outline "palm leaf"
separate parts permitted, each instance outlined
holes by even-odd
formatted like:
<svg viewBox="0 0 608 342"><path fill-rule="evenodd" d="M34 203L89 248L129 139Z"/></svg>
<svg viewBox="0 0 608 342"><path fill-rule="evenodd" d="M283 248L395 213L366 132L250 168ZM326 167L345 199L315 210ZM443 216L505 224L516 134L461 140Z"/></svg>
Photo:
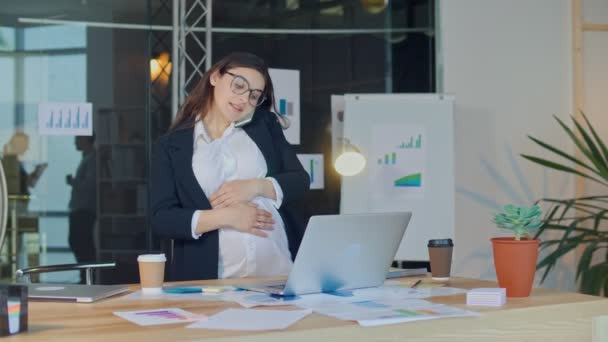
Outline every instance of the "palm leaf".
<svg viewBox="0 0 608 342"><path fill-rule="evenodd" d="M600 151L591 138L581 125L573 118L573 121L579 133L582 137L588 147L589 155L587 155L588 159L593 163L601 175L603 179L608 179L608 168Z"/></svg>
<svg viewBox="0 0 608 342"><path fill-rule="evenodd" d="M552 224L545 224L545 226L541 229L546 230L558 230L565 231L570 229L575 232L583 233L588 235L592 234L595 236L604 235L606 234L600 234L603 232L597 232L591 231L587 229L578 227L572 228L566 225Z"/></svg>
<svg viewBox="0 0 608 342"><path fill-rule="evenodd" d="M587 294L595 295L599 295L601 290L606 287L606 283L608 280L608 262L605 262L592 266L588 271L583 273L581 283L581 292Z"/></svg>
<svg viewBox="0 0 608 342"><path fill-rule="evenodd" d="M573 168L562 165L558 163L541 158L536 157L527 155L521 154L522 157L536 163L546 167L560 171L571 173L575 174L588 179L592 180L605 186L608 186L608 184L602 181L581 172Z"/></svg>
<svg viewBox="0 0 608 342"><path fill-rule="evenodd" d="M594 137L596 141L603 153L605 161L608 163L608 149L601 138L598 136L592 125L591 125L584 112L581 111L582 116L586 123L589 129Z"/></svg>
<svg viewBox="0 0 608 342"><path fill-rule="evenodd" d="M576 276L576 280L580 279L581 274L588 271L594 253L598 248L599 241L596 240L589 243L585 249L580 259L577 267Z"/></svg>
<svg viewBox="0 0 608 342"><path fill-rule="evenodd" d="M558 122L563 129L564 129L571 139L583 154L588 158L592 155L591 151L587 149L587 148L583 143L569 127L560 119L556 116L554 114L554 117Z"/></svg>
<svg viewBox="0 0 608 342"><path fill-rule="evenodd" d="M577 164L600 176L603 176L598 171L580 160L560 150L553 146L543 142L531 136L528 136L528 138L535 142L535 143L548 150L556 154Z"/></svg>
<svg viewBox="0 0 608 342"><path fill-rule="evenodd" d="M546 267L545 271L542 276L541 283L545 280L551 270L562 256L575 249L579 245L580 241L572 241L574 242L567 243L562 245L543 259L537 266L537 271L545 267Z"/></svg>

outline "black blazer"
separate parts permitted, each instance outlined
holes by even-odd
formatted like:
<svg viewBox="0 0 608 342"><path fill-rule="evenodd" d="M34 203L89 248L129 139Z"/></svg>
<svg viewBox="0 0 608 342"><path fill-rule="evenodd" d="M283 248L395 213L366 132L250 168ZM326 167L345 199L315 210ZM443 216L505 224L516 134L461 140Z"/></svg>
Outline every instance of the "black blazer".
<svg viewBox="0 0 608 342"><path fill-rule="evenodd" d="M189 280L214 279L218 278L218 230L203 234L197 241L191 237L191 219L195 211L212 209L207 196L199 185L192 168L194 123L192 119L179 128L160 138L155 147L152 165L151 190L152 229L160 238L173 239L173 252L169 269L169 278L174 281ZM257 110L254 115L252 121L243 127L245 131L256 144L266 160L269 177L274 177L280 185L284 195L282 207L278 210L283 219L291 253L294 260L304 232L305 222L290 208L290 203L299 198L309 189L310 183L309 176L300 163L292 147L287 141L275 114L264 110Z"/></svg>

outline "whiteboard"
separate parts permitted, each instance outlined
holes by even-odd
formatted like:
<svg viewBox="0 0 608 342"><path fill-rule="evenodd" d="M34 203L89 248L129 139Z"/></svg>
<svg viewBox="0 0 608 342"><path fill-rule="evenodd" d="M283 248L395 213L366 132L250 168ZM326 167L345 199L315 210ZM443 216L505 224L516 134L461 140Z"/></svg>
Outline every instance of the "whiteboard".
<svg viewBox="0 0 608 342"><path fill-rule="evenodd" d="M413 215L395 259L413 261L428 261L427 243L429 239L454 238L454 161L453 96L431 94L345 94L344 137L359 149L366 159L366 166L360 174L350 177L342 177L340 212L344 214L357 213L411 211Z"/></svg>

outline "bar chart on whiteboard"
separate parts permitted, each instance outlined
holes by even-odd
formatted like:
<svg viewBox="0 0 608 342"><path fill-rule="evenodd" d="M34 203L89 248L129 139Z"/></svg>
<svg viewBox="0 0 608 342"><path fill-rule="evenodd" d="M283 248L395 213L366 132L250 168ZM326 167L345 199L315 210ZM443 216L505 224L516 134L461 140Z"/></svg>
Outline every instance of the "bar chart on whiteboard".
<svg viewBox="0 0 608 342"><path fill-rule="evenodd" d="M424 125L406 124L400 125L374 125L371 130L372 140L370 155L371 160L369 168L370 195L374 198L414 198L423 196L425 187L426 151L425 147L426 131Z"/></svg>

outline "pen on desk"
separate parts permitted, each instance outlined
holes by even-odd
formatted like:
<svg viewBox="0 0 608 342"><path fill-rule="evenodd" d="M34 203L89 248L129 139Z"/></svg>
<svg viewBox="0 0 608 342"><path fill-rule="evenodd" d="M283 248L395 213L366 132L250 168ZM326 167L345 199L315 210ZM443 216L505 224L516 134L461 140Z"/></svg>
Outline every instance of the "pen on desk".
<svg viewBox="0 0 608 342"><path fill-rule="evenodd" d="M419 280L415 282L415 283L410 287L414 289L415 288L423 281L421 280Z"/></svg>

